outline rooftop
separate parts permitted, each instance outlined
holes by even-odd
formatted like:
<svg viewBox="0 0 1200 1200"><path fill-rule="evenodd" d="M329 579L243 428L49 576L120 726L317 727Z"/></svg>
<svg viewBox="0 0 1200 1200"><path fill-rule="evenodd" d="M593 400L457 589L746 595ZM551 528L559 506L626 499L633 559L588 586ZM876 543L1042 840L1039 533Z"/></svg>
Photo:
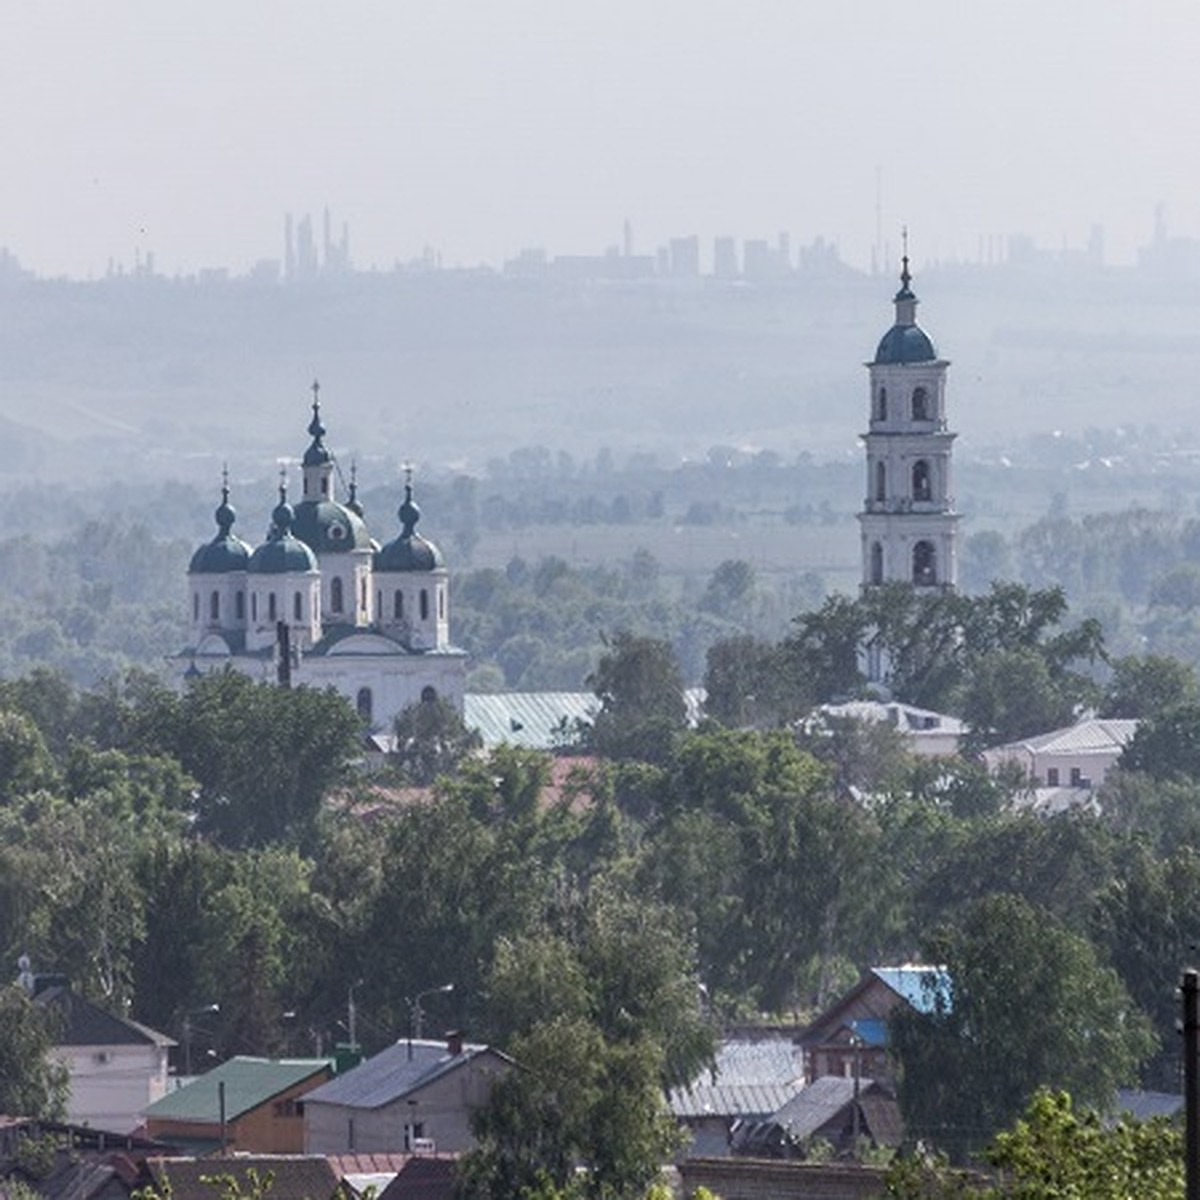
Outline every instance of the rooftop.
<svg viewBox="0 0 1200 1200"><path fill-rule="evenodd" d="M221 1120L220 1085L224 1084L226 1120L234 1120L297 1085L335 1069L333 1059L268 1059L248 1057L235 1057L150 1105L145 1111L145 1116L152 1119L215 1124Z"/></svg>

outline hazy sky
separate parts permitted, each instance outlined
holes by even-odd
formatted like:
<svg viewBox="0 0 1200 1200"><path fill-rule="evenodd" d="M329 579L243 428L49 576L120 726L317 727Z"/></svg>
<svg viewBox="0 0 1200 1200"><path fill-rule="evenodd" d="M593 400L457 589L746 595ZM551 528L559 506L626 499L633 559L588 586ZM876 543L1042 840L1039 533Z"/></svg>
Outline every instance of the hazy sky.
<svg viewBox="0 0 1200 1200"><path fill-rule="evenodd" d="M355 264L387 266L434 246L448 265L501 260L532 244L560 253L594 253L618 242L627 216L640 252L682 233L772 238L785 229L797 245L824 235L855 265L869 266L880 223L893 251L901 223L909 224L915 259L978 258L982 236L1029 232L1044 246L1083 245L1093 224L1104 227L1108 258L1125 262L1150 236L1159 202L1171 233L1200 237L1200 167L1195 128L1200 108L1200 3L1184 0L545 0L6 0L0 19L0 241L38 273L92 275L151 250L164 273L281 257L284 214L331 210L336 225L348 221Z"/></svg>

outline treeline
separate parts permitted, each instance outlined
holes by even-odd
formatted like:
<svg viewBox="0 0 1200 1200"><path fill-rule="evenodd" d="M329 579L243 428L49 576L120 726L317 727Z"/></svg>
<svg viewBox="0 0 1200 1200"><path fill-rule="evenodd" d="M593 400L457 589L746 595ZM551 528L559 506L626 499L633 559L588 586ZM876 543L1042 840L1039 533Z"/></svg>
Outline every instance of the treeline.
<svg viewBox="0 0 1200 1200"><path fill-rule="evenodd" d="M1185 705L1146 729L1156 770L1121 772L1095 811L1042 819L1012 805L1019 788L964 760L914 761L894 729L848 725L807 731L686 728L670 647L628 634L611 640L595 681L604 704L590 759L550 785L551 759L510 749L452 761L432 795L407 804L356 768L360 734L354 714L335 695L273 689L230 675L205 676L179 697L142 676L98 692L79 692L47 672L2 685L0 706L0 958L66 974L93 999L180 1037L185 1017L217 1003L220 1010L190 1022L193 1054L315 1052L349 1036L341 1022L353 986L362 1041L372 1050L408 1031L411 996L451 981L456 989L428 1000L429 1017L512 1049L531 1069L491 1115L482 1173L534 1171L528 1136L571 1078L560 1162L603 1160L599 1137L636 1139L646 1156L622 1160L619 1192L670 1148L659 1089L697 1071L720 1024L766 1013L804 1019L875 963L943 962L982 999L991 980L1009 1000L989 1011L987 1042L955 1060L955 1088L936 1093L956 1112L972 1112L965 1139L975 1144L1013 1117L1038 1084L1069 1086L1084 1100L1102 1102L1119 1082L1171 1087L1179 1071L1174 992L1200 900L1200 762L1185 753L1200 714ZM1081 1053L1087 1037L1103 1038L1103 1055ZM945 1111L916 1118L936 1134Z"/></svg>

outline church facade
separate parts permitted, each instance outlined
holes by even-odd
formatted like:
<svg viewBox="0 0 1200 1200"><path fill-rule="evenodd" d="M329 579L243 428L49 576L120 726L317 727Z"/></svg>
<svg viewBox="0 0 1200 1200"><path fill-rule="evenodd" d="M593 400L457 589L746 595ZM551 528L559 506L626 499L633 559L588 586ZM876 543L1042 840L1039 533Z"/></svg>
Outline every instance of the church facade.
<svg viewBox="0 0 1200 1200"><path fill-rule="evenodd" d="M415 530L421 516L409 478L398 510L399 534L382 546L370 536L352 478L345 503L338 500L336 462L325 444L318 389L314 383L309 445L301 463L301 497L295 505L289 502L287 474L283 472L267 538L254 548L232 532L236 519L226 480L215 516L216 536L196 550L188 567L190 643L174 660L182 678L229 667L262 681L334 689L347 698L372 729L389 731L396 715L415 702L443 698L462 711L467 655L450 642L449 576L441 551Z"/></svg>
<svg viewBox="0 0 1200 1200"><path fill-rule="evenodd" d="M952 447L956 435L948 429L946 414L946 376L949 363L938 355L930 336L916 323L917 303L905 254L900 287L894 298L895 322L879 342L874 359L866 364L869 372L870 403L868 432L862 435L866 454L866 498L859 516L862 552L862 586L868 588L892 582L907 582L925 593L957 588L957 516L952 489Z"/></svg>

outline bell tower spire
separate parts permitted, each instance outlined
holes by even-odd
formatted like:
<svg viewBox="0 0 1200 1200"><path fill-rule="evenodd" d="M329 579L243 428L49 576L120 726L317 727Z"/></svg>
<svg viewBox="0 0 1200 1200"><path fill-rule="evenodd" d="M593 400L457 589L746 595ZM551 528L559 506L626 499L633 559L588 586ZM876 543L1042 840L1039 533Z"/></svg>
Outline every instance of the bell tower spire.
<svg viewBox="0 0 1200 1200"><path fill-rule="evenodd" d="M862 584L865 589L891 582L906 582L921 590L954 590L957 585L957 523L952 487L952 446L956 435L948 429L945 411L945 381L949 362L939 357L929 336L916 322L917 296L913 293L906 230L899 289L894 297L895 320L878 345L874 359L866 364L870 375L869 427L863 438L866 455L867 493L859 519L862 537Z"/></svg>

